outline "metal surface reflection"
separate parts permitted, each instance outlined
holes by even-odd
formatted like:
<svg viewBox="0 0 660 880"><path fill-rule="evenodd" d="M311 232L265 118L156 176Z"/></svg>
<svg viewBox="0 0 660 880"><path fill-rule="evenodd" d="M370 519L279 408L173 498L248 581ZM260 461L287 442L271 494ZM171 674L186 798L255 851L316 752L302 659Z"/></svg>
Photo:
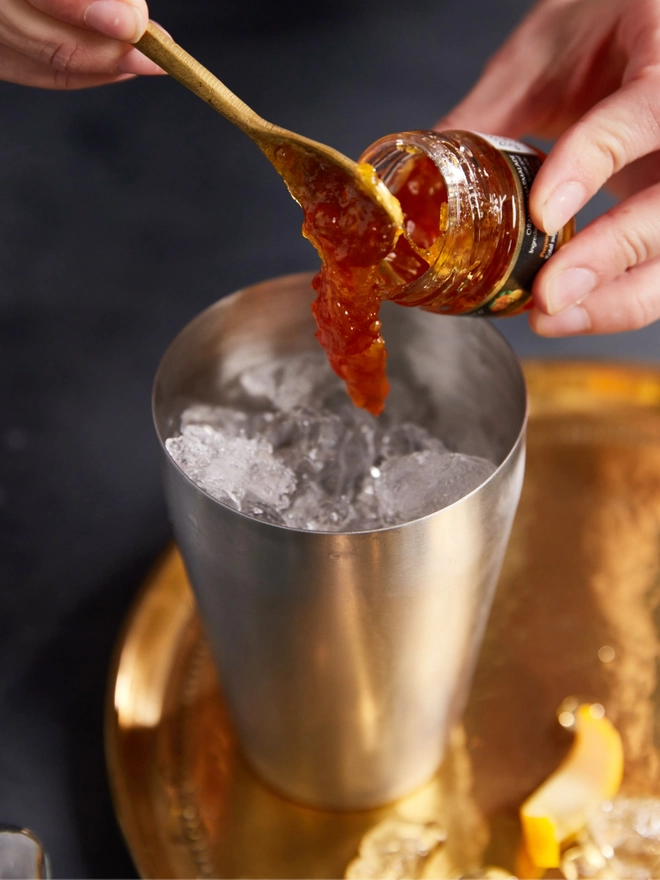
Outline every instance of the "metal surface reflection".
<svg viewBox="0 0 660 880"><path fill-rule="evenodd" d="M277 796L248 771L237 754L203 634L193 609L179 557L173 550L153 576L128 625L118 656L120 665L129 656L136 676L134 707L143 699L158 702L160 722L147 729L128 709L120 719L114 707L116 669L113 673L107 725L109 766L119 818L142 876L338 877L356 856L364 833L392 814L412 823L435 821L447 832L447 842L424 868L424 877L447 877L451 869L466 874L487 863L513 870L518 837L517 806L556 767L569 746L572 735L557 724L556 711L566 697L578 693L602 704L623 735L626 761L623 795L637 797L660 794L660 679L658 675L660 600L660 370L581 364L538 364L525 367L532 402L527 476L464 722L454 733L446 761L436 778L410 797L387 808L359 813L333 813L304 809ZM160 595L170 632L168 645L155 638L148 596ZM149 677L138 678L142 664L161 663L168 671L164 690L151 689Z"/></svg>
<svg viewBox="0 0 660 880"><path fill-rule="evenodd" d="M493 475L451 505L406 523L362 532L338 533L287 528L248 516L211 497L187 476L164 449L163 475L170 520L187 569L223 685L227 705L245 756L256 772L287 797L326 809L365 809L389 802L421 786L438 768L451 727L463 710L521 489L524 469L527 398L522 371L516 356L492 325L480 320L434 316L387 304L381 310L388 341L388 373L423 391L429 402L431 428L451 448L484 456L497 466ZM310 274L298 274L263 282L230 295L203 312L180 332L162 359L154 385L154 420L162 443L178 430L182 410L191 402L222 403L224 373L267 364L286 353L316 350Z"/></svg>

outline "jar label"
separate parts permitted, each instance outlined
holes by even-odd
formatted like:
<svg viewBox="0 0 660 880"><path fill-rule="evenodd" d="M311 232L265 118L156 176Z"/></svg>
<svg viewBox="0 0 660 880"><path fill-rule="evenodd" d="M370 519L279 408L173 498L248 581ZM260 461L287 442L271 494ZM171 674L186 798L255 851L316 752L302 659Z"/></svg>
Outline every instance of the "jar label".
<svg viewBox="0 0 660 880"><path fill-rule="evenodd" d="M485 134L478 132L473 132L502 152L538 156L537 151L531 146L512 139L495 135Z"/></svg>
<svg viewBox="0 0 660 880"><path fill-rule="evenodd" d="M535 276L556 249L558 234L548 235L534 225L529 214L529 195L531 186L543 161L535 149L519 142L488 135L480 135L499 150L511 168L518 192L520 204L523 210L523 220L515 253L507 276L489 300L469 314L481 316L511 316L532 307L531 287Z"/></svg>

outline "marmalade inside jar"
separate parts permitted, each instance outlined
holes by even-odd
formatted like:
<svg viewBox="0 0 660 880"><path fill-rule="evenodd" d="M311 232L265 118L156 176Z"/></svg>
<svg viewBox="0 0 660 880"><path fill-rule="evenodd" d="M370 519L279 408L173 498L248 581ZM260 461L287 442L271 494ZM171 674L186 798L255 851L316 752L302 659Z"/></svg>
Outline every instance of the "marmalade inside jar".
<svg viewBox="0 0 660 880"><path fill-rule="evenodd" d="M386 350L378 314L382 299L398 287L420 276L435 260L444 209L446 214L447 195L443 179L433 162L425 155L410 163L410 169L393 194L399 199L404 215L404 229L397 227L390 214L370 195L378 181L375 170L365 162L358 166L363 187L359 187L349 173L337 165L324 165L316 155L297 146L278 147L269 157L304 211L303 234L318 249L323 266L312 282L318 295L312 307L318 328L316 336L326 351L331 367L345 381L348 394L355 405L377 416L383 411L389 387L386 376Z"/></svg>

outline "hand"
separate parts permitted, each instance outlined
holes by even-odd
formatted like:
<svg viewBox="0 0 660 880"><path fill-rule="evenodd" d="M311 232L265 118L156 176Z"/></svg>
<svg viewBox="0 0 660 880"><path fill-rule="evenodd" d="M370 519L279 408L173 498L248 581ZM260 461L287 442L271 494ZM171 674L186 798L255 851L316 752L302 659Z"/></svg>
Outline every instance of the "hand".
<svg viewBox="0 0 660 880"><path fill-rule="evenodd" d="M546 232L555 233L605 184L624 200L591 223L549 260L537 277L533 292L536 306L529 315L533 329L545 336L616 332L642 327L660 318L660 0L541 0L490 62L481 78L465 99L435 127L489 132L518 138L528 135L558 139L533 184L530 196L531 219Z"/></svg>
<svg viewBox="0 0 660 880"><path fill-rule="evenodd" d="M138 74L146 75L163 73L155 64L129 45L141 37L147 27L148 11L145 0L15 0L0 0L0 79L26 85L62 89L73 89L120 81Z"/></svg>

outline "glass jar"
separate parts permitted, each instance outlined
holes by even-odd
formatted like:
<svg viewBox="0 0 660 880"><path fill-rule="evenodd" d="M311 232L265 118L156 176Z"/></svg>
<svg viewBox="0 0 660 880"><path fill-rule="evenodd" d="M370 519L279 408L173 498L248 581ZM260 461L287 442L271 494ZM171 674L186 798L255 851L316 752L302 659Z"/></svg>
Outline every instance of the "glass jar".
<svg viewBox="0 0 660 880"><path fill-rule="evenodd" d="M546 235L530 221L528 206L529 191L545 155L538 149L509 139L464 131L414 131L384 137L371 145L359 159L373 166L384 184L400 200L405 219L405 230L381 270L386 298L403 305L416 306L435 313L508 316L532 307L531 288L534 277L553 252L571 237L575 229L572 221L555 235Z"/></svg>

